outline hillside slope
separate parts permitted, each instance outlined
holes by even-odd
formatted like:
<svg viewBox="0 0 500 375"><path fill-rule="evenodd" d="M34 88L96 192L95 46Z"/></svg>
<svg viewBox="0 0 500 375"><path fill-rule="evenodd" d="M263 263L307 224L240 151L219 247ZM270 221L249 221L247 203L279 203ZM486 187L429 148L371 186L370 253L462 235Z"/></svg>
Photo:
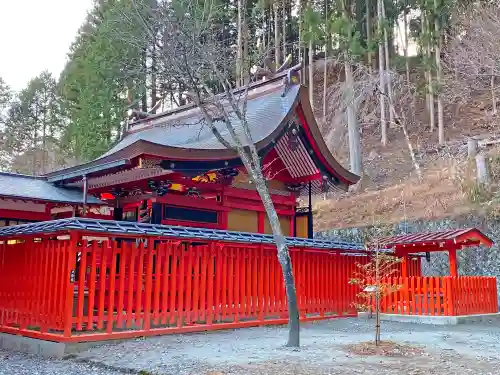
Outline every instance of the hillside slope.
<svg viewBox="0 0 500 375"><path fill-rule="evenodd" d="M492 116L490 100L487 94L474 96L466 105L446 104L444 117L445 123L446 146L437 147L437 131L431 133L427 122L428 116L422 98L415 101L415 123L409 125L408 132L418 160L424 175L423 181L419 181L416 175L402 129L389 129L389 144L385 147L381 146L378 120L363 124L361 136L365 178L361 191L343 194L339 193L333 194L325 200L321 197L314 197L315 230L369 225L375 222L399 222L405 218L409 219L436 218L458 215L482 208L471 197L467 190L470 186L473 173L466 162L467 148L467 139L473 136L482 139L497 139L500 128L500 117ZM344 166L348 166L348 156L347 139L332 151ZM322 81L317 87L315 102L320 107L322 91ZM493 148L487 152L495 158L500 152ZM317 117L321 118L321 113L317 113Z"/></svg>

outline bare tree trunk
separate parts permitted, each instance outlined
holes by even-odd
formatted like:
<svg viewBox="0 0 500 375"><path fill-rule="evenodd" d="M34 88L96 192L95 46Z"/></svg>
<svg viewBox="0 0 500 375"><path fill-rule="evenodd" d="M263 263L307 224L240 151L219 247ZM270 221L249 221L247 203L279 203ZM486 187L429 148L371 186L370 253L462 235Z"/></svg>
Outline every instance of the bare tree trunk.
<svg viewBox="0 0 500 375"><path fill-rule="evenodd" d="M243 42L243 59L242 63L243 75L242 77L243 85L245 85L249 84L249 77L248 73L249 71L248 60L249 62L248 55L249 48L248 39L248 23L246 19L246 14L244 14L243 23L243 38L242 36ZM246 1L245 3L245 8L246 6Z"/></svg>
<svg viewBox="0 0 500 375"><path fill-rule="evenodd" d="M398 114L392 102L393 101L389 101L389 110L393 112L393 115L397 122L401 127L403 131L408 149L416 172L420 182L423 180L423 176L420 167L416 158L412 143L410 138L408 132L406 124L407 124L407 120L403 114Z"/></svg>
<svg viewBox="0 0 500 375"><path fill-rule="evenodd" d="M492 105L492 114L495 115L497 114L497 103L495 89L496 91L495 80L495 76L496 75L492 74L491 81L491 87Z"/></svg>
<svg viewBox="0 0 500 375"><path fill-rule="evenodd" d="M387 30L388 28L384 27L384 49L385 53L386 73L390 72L390 65L389 42ZM392 84L390 76L386 75L385 80L387 87L387 93L389 101L392 101ZM392 111L389 111L389 126L392 127L395 125ZM386 16L385 9L384 0L381 1L382 13L382 17L385 22Z"/></svg>
<svg viewBox="0 0 500 375"><path fill-rule="evenodd" d="M41 164L40 168L37 174L45 174L46 162L46 141L47 137L46 130L46 124L45 115L43 120L42 127L42 145L41 149L42 153ZM36 156L36 147L33 151Z"/></svg>
<svg viewBox="0 0 500 375"><path fill-rule="evenodd" d="M288 304L289 320L289 336L287 346L294 347L299 347L300 343L300 328L298 302L293 273L292 265L285 236L283 234L278 216L264 178L261 167L261 161L254 143L251 142L251 137L248 124L244 116L239 113L243 126L244 133L248 147L244 148L242 143L234 128L230 122L226 122L226 127L231 137L236 144L237 149L243 164L251 177L260 196L270 224L273 233L273 237L277 247L278 259L282 268ZM239 110L233 101L232 105L234 109ZM205 110L205 119L207 116Z"/></svg>
<svg viewBox="0 0 500 375"><path fill-rule="evenodd" d="M305 0L299 0L299 7L298 14L299 28L298 45L299 53L298 51L299 62L304 60L303 68L300 75L301 83L303 85L306 83L305 72L307 68L307 64L305 62L305 48L303 52L303 32L304 22L303 13L305 10Z"/></svg>
<svg viewBox="0 0 500 375"><path fill-rule="evenodd" d="M368 65L369 73L372 74L373 68L373 51L371 50L372 38L372 19L371 14L372 16L371 7L371 0L366 0L366 25L367 33L368 55Z"/></svg>
<svg viewBox="0 0 500 375"><path fill-rule="evenodd" d="M283 61L285 61L287 54L286 37L287 33L286 32L287 18L286 16L287 8L286 4L287 0L282 0L282 20L281 18L282 26L282 47ZM288 20L289 23L292 20Z"/></svg>
<svg viewBox="0 0 500 375"><path fill-rule="evenodd" d="M327 91L328 75L328 58L330 50L330 38L329 31L327 26L325 26L326 33L325 34L325 52L324 65L323 100L323 118L325 122L326 120ZM328 23L328 2L329 1L325 0L324 4L325 20L325 25L329 24Z"/></svg>
<svg viewBox="0 0 500 375"><path fill-rule="evenodd" d="M246 119L246 105L242 111L226 85L225 89L231 107L242 124L243 134L238 135L229 118L225 117L226 128L235 145L236 150L243 164L254 183L261 199L268 218L273 233L273 237L277 247L278 259L282 268L288 303L289 321L289 335L287 346L295 347L299 347L300 343L300 328L298 302L293 273L292 265L285 236L283 234L280 222L265 180L262 171L261 164L261 160L256 147L252 140L249 125ZM201 100L198 95L197 103L209 125L215 133L220 135L214 126L213 120L204 106L200 104ZM218 139L229 148L232 146L223 138ZM243 142L241 137L244 137Z"/></svg>
<svg viewBox="0 0 500 375"><path fill-rule="evenodd" d="M437 94L436 92L437 98L438 124L438 141L440 145L443 145L445 141L444 126L444 114L442 98L441 91L441 75L442 77L441 58L440 54L441 52L441 40L442 40L438 17L434 17L435 19L434 25L436 38L435 51L436 72ZM438 4L437 0L434 0L434 8L436 14L438 14Z"/></svg>
<svg viewBox="0 0 500 375"><path fill-rule="evenodd" d="M409 66L408 49L408 18L407 20L408 15L406 9L406 5L405 3L404 20L404 57L405 59L406 77L408 85L410 82L410 70Z"/></svg>
<svg viewBox="0 0 500 375"><path fill-rule="evenodd" d="M477 183L482 186L487 187L489 184L490 178L488 164L487 159L484 153L481 153L476 155L475 160L476 158L477 179Z"/></svg>
<svg viewBox="0 0 500 375"><path fill-rule="evenodd" d="M261 198L269 220L275 242L277 247L278 257L282 270L287 297L289 317L289 334L287 346L292 347L300 347L300 329L298 303L293 272L292 265L286 240L282 232L278 216L262 175L258 170L254 169L253 177L256 188Z"/></svg>
<svg viewBox="0 0 500 375"><path fill-rule="evenodd" d="M468 141L468 159L470 160L474 158L477 154L478 144L478 140L474 138L469 138Z"/></svg>
<svg viewBox="0 0 500 375"><path fill-rule="evenodd" d="M143 82L144 86L141 89L141 109L143 112L147 112L148 110L147 95L148 95L147 84L147 49L145 46L141 51L141 64L142 72L144 72L141 78L145 81Z"/></svg>
<svg viewBox="0 0 500 375"><path fill-rule="evenodd" d="M385 107L385 94L386 90L385 79L385 68L384 49L384 45L381 38L379 40L379 44L378 48L379 52L379 66L380 88L380 113L381 135L381 142L383 146L387 145L387 127ZM377 9L378 27L379 33L383 27L382 18L383 13L382 10L382 0L377 0Z"/></svg>
<svg viewBox="0 0 500 375"><path fill-rule="evenodd" d="M425 67L424 76L426 91L426 108L428 113L430 113L431 103L430 99L429 86L428 84L429 80L429 72L427 66ZM425 12L426 11L422 10L421 15L421 35L425 35L426 30L425 23ZM425 59L429 58L428 57L427 46L424 40L421 41L422 45L422 57ZM432 128L431 131L433 130Z"/></svg>
<svg viewBox="0 0 500 375"><path fill-rule="evenodd" d="M314 55L313 43L312 38L309 43L308 59L309 63L308 70L309 80L308 84L309 90L309 94L311 107L314 111L314 70L313 53ZM312 31L312 27L310 27L310 31Z"/></svg>
<svg viewBox="0 0 500 375"><path fill-rule="evenodd" d="M279 17L279 3L280 2L276 1L273 3L274 17L274 39L275 61L277 68L280 64L281 59L280 56L280 52L281 48L280 43ZM285 55L282 57L285 58Z"/></svg>
<svg viewBox="0 0 500 375"><path fill-rule="evenodd" d="M349 144L350 166L351 171L356 174L362 176L362 158L359 129L357 121L353 86L354 88L354 82L352 74L352 68L346 52L344 64L345 72L346 92L344 93L347 106L348 137Z"/></svg>
<svg viewBox="0 0 500 375"><path fill-rule="evenodd" d="M428 64L427 69L428 88L429 94L429 103L428 107L430 119L430 129L432 133L435 129L435 118L434 95L432 69ZM432 56L432 50L430 41L430 37L428 37L427 46L427 58L430 63ZM426 30L430 36L431 30L429 18L426 14L425 18Z"/></svg>
<svg viewBox="0 0 500 375"><path fill-rule="evenodd" d="M157 65L155 47L156 49L156 41L153 41L151 48L152 48L151 65L151 103L152 113L156 113L156 111L155 107L157 103L157 82L156 73Z"/></svg>
<svg viewBox="0 0 500 375"><path fill-rule="evenodd" d="M242 85L242 73L243 53L242 55L243 44L242 40L243 36L243 12L244 0L238 0L238 8L237 31L237 40L236 63L236 84L238 87Z"/></svg>
<svg viewBox="0 0 500 375"><path fill-rule="evenodd" d="M266 27L267 33L266 31L267 37L267 48L270 50L272 46L271 45L272 35L271 37L272 26L271 28L272 15L273 11L271 5L269 4L265 9L264 11L266 15L265 20L266 18ZM266 12L267 10L267 14Z"/></svg>

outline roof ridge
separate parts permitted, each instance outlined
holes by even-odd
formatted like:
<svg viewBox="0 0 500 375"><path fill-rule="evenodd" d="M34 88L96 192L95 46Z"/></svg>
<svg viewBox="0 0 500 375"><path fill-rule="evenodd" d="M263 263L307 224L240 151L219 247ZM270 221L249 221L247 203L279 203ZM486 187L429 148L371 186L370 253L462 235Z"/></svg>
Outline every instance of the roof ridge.
<svg viewBox="0 0 500 375"><path fill-rule="evenodd" d="M145 118L137 120L128 124L129 128L131 126L138 125L147 121L157 119L190 110L199 107L194 103L190 103L182 106L159 113L151 115ZM287 70L267 80L258 81L245 86L235 89L231 90L232 93L235 94L242 92L247 89L247 86L249 91L264 86L274 83L287 75ZM128 130L125 136L132 134L137 133L155 126L154 124L149 126L135 130ZM215 95L218 97L224 95L223 93Z"/></svg>
<svg viewBox="0 0 500 375"><path fill-rule="evenodd" d="M37 180L42 180L47 181L47 178L44 176L39 176L23 174L8 172L0 172L0 176L4 176L15 177L30 179Z"/></svg>

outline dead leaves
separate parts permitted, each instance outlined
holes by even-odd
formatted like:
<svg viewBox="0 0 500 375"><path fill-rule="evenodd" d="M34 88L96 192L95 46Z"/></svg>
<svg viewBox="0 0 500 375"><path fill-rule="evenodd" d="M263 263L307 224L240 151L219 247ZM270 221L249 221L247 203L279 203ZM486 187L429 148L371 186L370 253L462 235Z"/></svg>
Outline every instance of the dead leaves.
<svg viewBox="0 0 500 375"><path fill-rule="evenodd" d="M401 344L391 341L382 341L377 347L372 340L371 342L364 342L356 344L352 344L347 346L347 350L351 353L356 355L367 356L387 356L391 357L408 356L421 355L424 353L422 349L412 346L405 344Z"/></svg>

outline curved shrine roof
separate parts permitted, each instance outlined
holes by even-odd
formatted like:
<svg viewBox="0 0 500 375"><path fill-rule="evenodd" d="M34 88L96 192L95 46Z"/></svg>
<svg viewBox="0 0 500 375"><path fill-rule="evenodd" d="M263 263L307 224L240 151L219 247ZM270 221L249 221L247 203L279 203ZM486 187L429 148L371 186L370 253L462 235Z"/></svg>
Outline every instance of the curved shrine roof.
<svg viewBox="0 0 500 375"><path fill-rule="evenodd" d="M224 151L223 154L229 154L236 156L235 152L228 149L218 141L198 110L194 111L188 109L187 113L182 112L141 121L145 128L131 133L100 158L105 158L139 141L143 141L171 148L186 150L198 150L206 152L217 150L218 157L222 157L220 151ZM267 139L279 128L294 106L299 94L299 86L294 86L284 98L281 91L276 90L248 100L246 117L253 142L258 144ZM234 143L228 133L225 122L215 120L214 125L225 140L234 146ZM229 113L230 120L239 138L243 139L243 127L241 122L234 113Z"/></svg>
<svg viewBox="0 0 500 375"><path fill-rule="evenodd" d="M127 168L131 159L145 155L163 160L167 163L174 161L178 164L182 163L197 166L206 161L208 167L218 169L222 164L214 162L239 161L239 156L235 150L226 148L216 137L204 119L199 108L193 105L188 105L175 110L150 116L131 124L129 132L120 142L99 158L87 164L48 174L49 181L56 182L68 181L84 174L95 177L101 174L109 173L111 169ZM307 88L296 84L285 89L282 75L265 82L260 82L252 85L247 91L247 120L252 140L262 158L282 140L293 122L299 131L300 145L303 149L301 154L295 155L295 164L301 164L299 159L306 155L313 167L309 169L311 175L317 175L316 179L322 180L321 174L333 178L334 184L345 189L359 180L359 176L354 175L340 165L333 156L325 143L317 124L309 102ZM237 135L243 135L244 130L241 122L228 106L227 111ZM221 135L229 144L233 142L224 123L216 120L214 124ZM235 91L236 98L241 91Z"/></svg>

